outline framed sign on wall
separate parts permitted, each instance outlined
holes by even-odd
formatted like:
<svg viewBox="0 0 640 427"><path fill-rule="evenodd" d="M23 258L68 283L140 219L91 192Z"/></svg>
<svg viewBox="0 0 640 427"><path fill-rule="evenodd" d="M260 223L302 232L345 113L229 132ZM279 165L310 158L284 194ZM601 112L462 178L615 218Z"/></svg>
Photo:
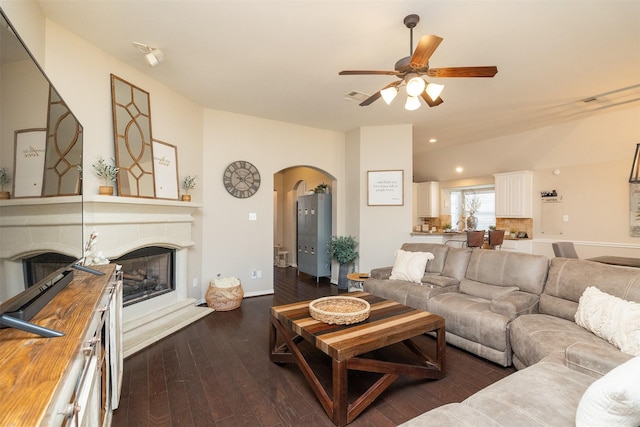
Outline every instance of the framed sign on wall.
<svg viewBox="0 0 640 427"><path fill-rule="evenodd" d="M404 203L404 190L403 188L404 170L377 170L367 172L367 204L370 206L402 206Z"/></svg>
<svg viewBox="0 0 640 427"><path fill-rule="evenodd" d="M14 186L13 188L14 198L29 197L41 197L44 173L46 140L46 129L28 129L15 131L15 149L14 172Z"/></svg>

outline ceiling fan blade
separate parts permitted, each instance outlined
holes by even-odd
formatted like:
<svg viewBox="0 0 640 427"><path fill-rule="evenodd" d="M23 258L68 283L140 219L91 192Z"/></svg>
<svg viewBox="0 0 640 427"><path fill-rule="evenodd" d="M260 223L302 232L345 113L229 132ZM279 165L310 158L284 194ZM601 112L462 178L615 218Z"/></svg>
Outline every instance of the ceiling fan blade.
<svg viewBox="0 0 640 427"><path fill-rule="evenodd" d="M418 44L411 58L410 62L410 66L417 69L425 67L427 64L429 59L439 45L443 40L441 37L434 35L423 35L420 39Z"/></svg>
<svg viewBox="0 0 640 427"><path fill-rule="evenodd" d="M424 90L421 94L421 96L425 102L430 106L428 107L434 107L439 105L443 103L443 99L439 96L434 102Z"/></svg>
<svg viewBox="0 0 640 427"><path fill-rule="evenodd" d="M395 81L387 85L380 90L375 93L358 105L363 106L367 106L369 105L381 97L381 91L382 91L390 87L394 87L400 85L402 82L402 80L398 80L400 81Z"/></svg>
<svg viewBox="0 0 640 427"><path fill-rule="evenodd" d="M498 71L496 66L480 66L476 67L458 67L436 68L430 68L427 72L427 76L432 77L494 77Z"/></svg>
<svg viewBox="0 0 640 427"><path fill-rule="evenodd" d="M376 92L368 98L359 104L361 106L367 106L369 105L381 97L381 95L380 91L378 91Z"/></svg>
<svg viewBox="0 0 640 427"><path fill-rule="evenodd" d="M391 75L395 76L398 75L398 71L390 71L370 70L345 70L339 72L339 75Z"/></svg>

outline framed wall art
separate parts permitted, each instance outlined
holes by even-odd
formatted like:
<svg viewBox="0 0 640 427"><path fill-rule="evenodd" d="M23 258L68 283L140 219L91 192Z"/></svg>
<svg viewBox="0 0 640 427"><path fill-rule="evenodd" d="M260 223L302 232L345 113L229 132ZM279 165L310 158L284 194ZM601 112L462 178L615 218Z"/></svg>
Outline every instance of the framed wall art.
<svg viewBox="0 0 640 427"><path fill-rule="evenodd" d="M46 129L35 128L15 131L15 149L13 198L30 197L41 197L44 174L46 142Z"/></svg>
<svg viewBox="0 0 640 427"><path fill-rule="evenodd" d="M404 205L404 189L403 184L404 174L404 170L376 170L367 172L367 204L370 206L400 206Z"/></svg>
<svg viewBox="0 0 640 427"><path fill-rule="evenodd" d="M152 142L152 148L154 163L154 174L156 198L167 199L179 199L177 160L177 150L176 146L154 139Z"/></svg>

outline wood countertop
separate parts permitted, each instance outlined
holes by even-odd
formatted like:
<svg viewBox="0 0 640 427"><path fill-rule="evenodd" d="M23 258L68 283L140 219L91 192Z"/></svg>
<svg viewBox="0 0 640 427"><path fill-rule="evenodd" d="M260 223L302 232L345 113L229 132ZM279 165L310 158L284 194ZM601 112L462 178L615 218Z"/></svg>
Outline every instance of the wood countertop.
<svg viewBox="0 0 640 427"><path fill-rule="evenodd" d="M104 291L114 271L115 264L91 267L105 273L104 277L76 270L72 281L42 309L31 319L32 323L64 333L62 337L44 338L31 333L11 328L0 329L0 392L0 426L34 426L48 423L49 418L60 410L53 406L57 398L65 398L60 395L64 379L72 375L73 367L81 356L81 348L94 331L89 327L94 314L108 294Z"/></svg>

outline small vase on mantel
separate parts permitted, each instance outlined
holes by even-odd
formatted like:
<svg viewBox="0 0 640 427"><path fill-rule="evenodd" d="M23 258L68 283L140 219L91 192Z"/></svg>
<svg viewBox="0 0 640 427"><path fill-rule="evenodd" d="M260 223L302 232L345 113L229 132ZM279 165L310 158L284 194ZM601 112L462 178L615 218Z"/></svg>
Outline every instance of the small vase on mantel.
<svg viewBox="0 0 640 427"><path fill-rule="evenodd" d="M182 201L189 202L191 201L191 195L187 194L184 194L180 197L182 197Z"/></svg>
<svg viewBox="0 0 640 427"><path fill-rule="evenodd" d="M112 196L114 192L114 190L112 186L99 186L99 194L102 195L107 195Z"/></svg>

